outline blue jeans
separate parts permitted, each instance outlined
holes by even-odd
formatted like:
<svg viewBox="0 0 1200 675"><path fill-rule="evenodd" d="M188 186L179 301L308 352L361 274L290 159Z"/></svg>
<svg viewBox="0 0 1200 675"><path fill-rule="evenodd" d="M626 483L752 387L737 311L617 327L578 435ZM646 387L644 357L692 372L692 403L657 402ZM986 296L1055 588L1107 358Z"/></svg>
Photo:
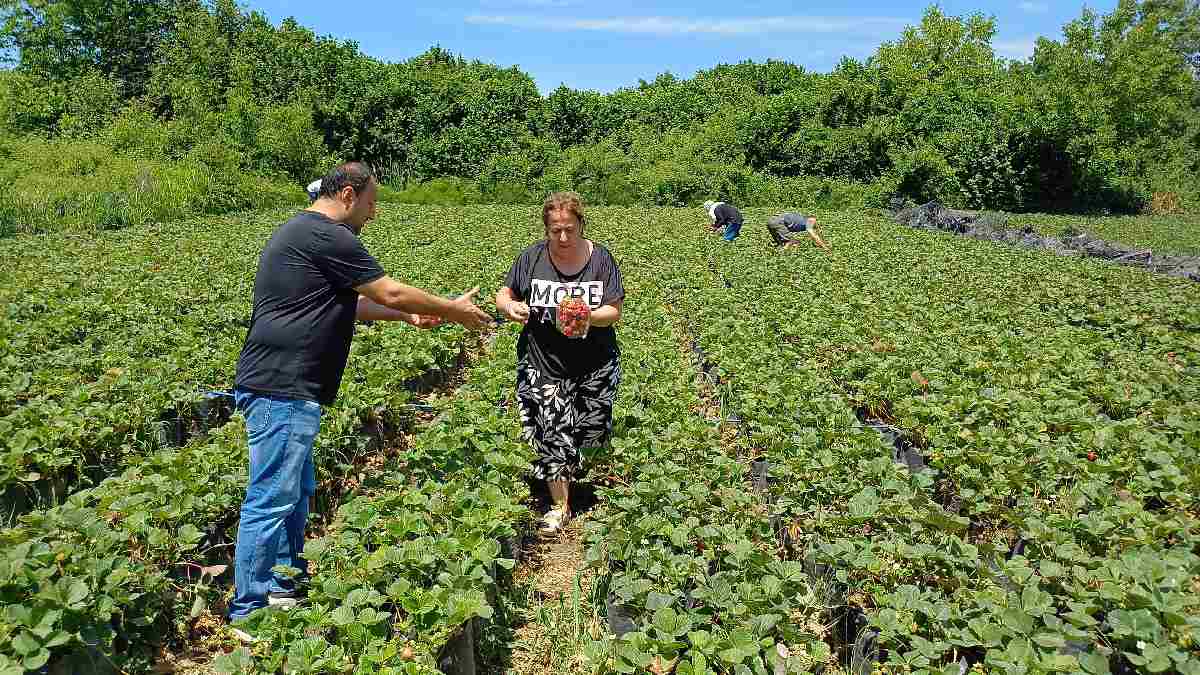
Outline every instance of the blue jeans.
<svg viewBox="0 0 1200 675"><path fill-rule="evenodd" d="M724 240L731 243L739 234L742 226L742 222L730 222L725 225Z"/></svg>
<svg viewBox="0 0 1200 675"><path fill-rule="evenodd" d="M312 451L322 412L320 404L310 401L255 393L239 389L234 392L236 408L245 416L249 445L249 477L239 525L235 556L235 595L229 609L229 619L234 620L243 618L255 610L266 606L268 592L289 591L294 588L294 580L277 575L271 569L278 565L297 568L306 573L306 564L302 557L309 500L316 487Z"/></svg>

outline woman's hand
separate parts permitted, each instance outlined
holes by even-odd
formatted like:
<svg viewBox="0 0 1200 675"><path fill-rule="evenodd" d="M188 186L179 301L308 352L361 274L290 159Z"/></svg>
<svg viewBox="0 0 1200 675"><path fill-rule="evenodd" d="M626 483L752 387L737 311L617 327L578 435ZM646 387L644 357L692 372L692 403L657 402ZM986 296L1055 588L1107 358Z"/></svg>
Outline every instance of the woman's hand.
<svg viewBox="0 0 1200 675"><path fill-rule="evenodd" d="M612 304L604 305L592 311L590 317L590 325L593 327L607 327L615 325L620 319L623 306L623 300Z"/></svg>
<svg viewBox="0 0 1200 675"><path fill-rule="evenodd" d="M506 319L523 325L528 321L530 314L530 308L527 304L516 299L515 295L509 287L505 286L498 290L495 300L496 307L502 316Z"/></svg>
<svg viewBox="0 0 1200 675"><path fill-rule="evenodd" d="M524 324L528 321L530 314L530 308L526 303L513 300L506 303L501 306L501 312L504 317L509 320L517 323Z"/></svg>

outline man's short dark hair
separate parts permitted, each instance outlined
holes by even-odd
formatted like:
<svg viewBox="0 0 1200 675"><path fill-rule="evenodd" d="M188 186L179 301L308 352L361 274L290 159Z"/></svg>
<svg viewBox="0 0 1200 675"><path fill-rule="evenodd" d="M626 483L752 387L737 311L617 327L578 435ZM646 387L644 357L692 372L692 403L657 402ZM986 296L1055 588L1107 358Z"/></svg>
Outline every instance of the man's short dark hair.
<svg viewBox="0 0 1200 675"><path fill-rule="evenodd" d="M374 178L373 172L367 164L357 161L350 161L337 166L330 171L322 180L318 197L333 198L347 186L352 187L357 194L361 194Z"/></svg>

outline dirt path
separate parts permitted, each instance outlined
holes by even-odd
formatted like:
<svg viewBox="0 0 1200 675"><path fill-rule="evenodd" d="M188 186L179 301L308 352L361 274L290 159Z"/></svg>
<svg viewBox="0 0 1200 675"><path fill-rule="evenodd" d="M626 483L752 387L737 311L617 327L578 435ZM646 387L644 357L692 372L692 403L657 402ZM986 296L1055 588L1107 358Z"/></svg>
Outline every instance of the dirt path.
<svg viewBox="0 0 1200 675"><path fill-rule="evenodd" d="M600 637L604 629L599 609L593 601L594 573L584 567L583 527L588 515L583 511L561 534L549 536L535 535L527 561L514 576L513 640L510 666L502 671L519 675L537 675L587 672L583 649L588 641Z"/></svg>

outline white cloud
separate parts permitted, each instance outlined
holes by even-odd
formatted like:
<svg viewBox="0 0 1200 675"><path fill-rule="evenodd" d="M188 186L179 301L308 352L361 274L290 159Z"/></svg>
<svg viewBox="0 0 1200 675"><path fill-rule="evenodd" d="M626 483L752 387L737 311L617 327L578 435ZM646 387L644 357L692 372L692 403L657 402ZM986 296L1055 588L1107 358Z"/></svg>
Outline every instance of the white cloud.
<svg viewBox="0 0 1200 675"><path fill-rule="evenodd" d="M1049 9L1048 4L1041 2L1036 2L1028 0L1024 0L1018 3L1018 8L1027 13L1046 13Z"/></svg>
<svg viewBox="0 0 1200 675"><path fill-rule="evenodd" d="M1022 38L1010 40L996 40L992 42L993 49L998 55L1012 59L1025 59L1033 55L1036 47L1036 38Z"/></svg>
<svg viewBox="0 0 1200 675"><path fill-rule="evenodd" d="M791 16L719 19L702 19L666 17L567 18L514 15L492 15L474 14L465 18L468 23L483 25L495 25L538 30L569 30L661 35L689 35L708 34L728 36L741 35L759 35L771 33L836 33L853 32L864 33L897 32L910 22L904 19L887 17L837 17Z"/></svg>
<svg viewBox="0 0 1200 675"><path fill-rule="evenodd" d="M563 8L571 6L575 4L575 0L484 0L483 5L495 7L498 6L536 8Z"/></svg>

